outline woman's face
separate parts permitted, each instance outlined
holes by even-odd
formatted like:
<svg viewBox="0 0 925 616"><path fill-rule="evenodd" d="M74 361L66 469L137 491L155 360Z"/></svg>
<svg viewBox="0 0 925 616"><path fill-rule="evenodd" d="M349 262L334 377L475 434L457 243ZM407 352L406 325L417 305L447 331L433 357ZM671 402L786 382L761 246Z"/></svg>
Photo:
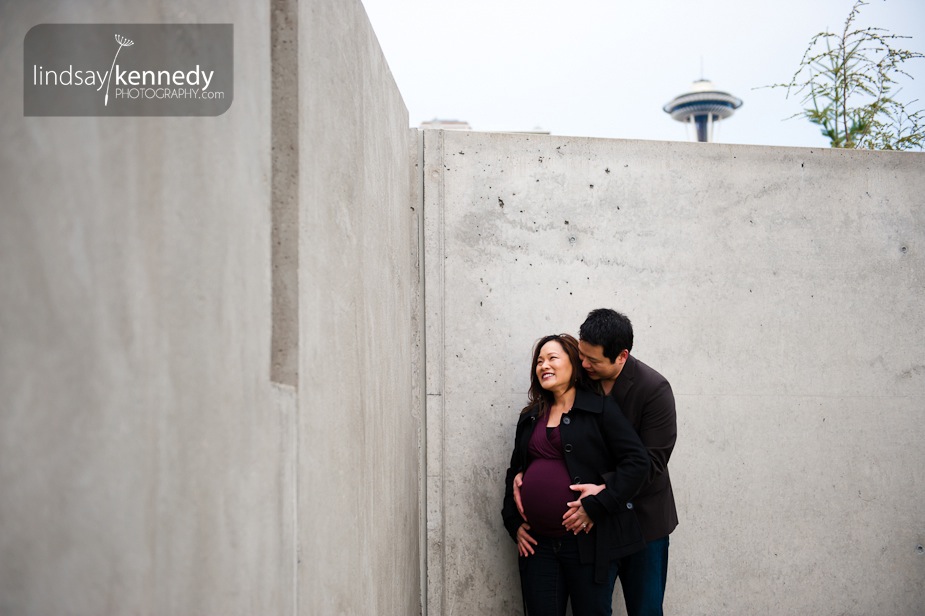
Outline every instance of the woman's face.
<svg viewBox="0 0 925 616"><path fill-rule="evenodd" d="M547 390L552 390L556 389L567 390L572 384L573 368L568 355L558 340L550 340L541 347L537 360L536 375L542 387Z"/></svg>

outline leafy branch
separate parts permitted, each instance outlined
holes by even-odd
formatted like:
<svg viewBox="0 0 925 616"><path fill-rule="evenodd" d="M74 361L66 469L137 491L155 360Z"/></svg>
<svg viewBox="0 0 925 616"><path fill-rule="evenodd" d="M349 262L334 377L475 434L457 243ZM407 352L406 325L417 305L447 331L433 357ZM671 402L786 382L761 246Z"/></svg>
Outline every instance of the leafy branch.
<svg viewBox="0 0 925 616"><path fill-rule="evenodd" d="M771 88L787 88L787 99L792 95L802 95L801 102L806 108L792 117L804 117L821 127L821 131L834 147L897 150L922 149L925 143L925 110L909 108L916 100L905 103L896 98L900 76L913 77L903 68L906 61L925 58L925 54L898 48L899 41L910 37L891 34L882 28L871 27L863 28L855 26L861 7L869 3L857 0L848 16L840 33L821 32L812 37L797 70L788 84L772 84Z"/></svg>

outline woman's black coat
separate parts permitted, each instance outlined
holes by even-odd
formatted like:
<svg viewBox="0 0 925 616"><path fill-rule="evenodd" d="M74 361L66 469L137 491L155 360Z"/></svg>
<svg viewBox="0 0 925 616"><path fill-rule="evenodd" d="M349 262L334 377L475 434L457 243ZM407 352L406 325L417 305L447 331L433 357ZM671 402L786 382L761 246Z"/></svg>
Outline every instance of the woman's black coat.
<svg viewBox="0 0 925 616"><path fill-rule="evenodd" d="M647 477L650 463L648 453L631 425L610 396L604 397L579 389L571 410L562 416L559 427L566 465L573 483L605 484L606 488L597 495L583 498L582 505L594 524L590 533L580 532L577 537L581 561L585 563L595 562L595 581L603 581L609 561L637 551L645 545L631 501ZM538 418L538 412L533 410L520 416L517 424L514 447L505 481L505 492L502 514L505 527L515 542L517 530L524 521L518 512L513 496L513 480L516 474L524 471L528 463L528 444Z"/></svg>

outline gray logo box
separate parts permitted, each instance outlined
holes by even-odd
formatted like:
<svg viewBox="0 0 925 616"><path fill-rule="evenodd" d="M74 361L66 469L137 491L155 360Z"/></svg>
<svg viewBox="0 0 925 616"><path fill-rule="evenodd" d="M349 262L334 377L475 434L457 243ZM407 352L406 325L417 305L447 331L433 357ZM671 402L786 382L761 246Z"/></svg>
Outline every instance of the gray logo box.
<svg viewBox="0 0 925 616"><path fill-rule="evenodd" d="M217 116L227 111L233 101L233 24L39 24L30 29L24 38L23 111L25 116Z"/></svg>

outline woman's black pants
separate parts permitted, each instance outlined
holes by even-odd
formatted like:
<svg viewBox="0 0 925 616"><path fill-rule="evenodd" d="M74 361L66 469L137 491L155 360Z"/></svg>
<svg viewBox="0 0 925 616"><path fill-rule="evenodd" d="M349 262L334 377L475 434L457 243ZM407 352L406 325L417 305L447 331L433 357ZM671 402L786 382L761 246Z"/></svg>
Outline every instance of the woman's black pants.
<svg viewBox="0 0 925 616"><path fill-rule="evenodd" d="M610 564L607 582L598 584L594 582L594 563L582 564L579 558L577 539L573 534L569 533L557 539L534 535L538 543L534 548L535 554L525 557L519 557L520 576L527 616L565 616L567 603L570 599L573 616L610 616L612 612L612 599L618 568L616 559Z"/></svg>

